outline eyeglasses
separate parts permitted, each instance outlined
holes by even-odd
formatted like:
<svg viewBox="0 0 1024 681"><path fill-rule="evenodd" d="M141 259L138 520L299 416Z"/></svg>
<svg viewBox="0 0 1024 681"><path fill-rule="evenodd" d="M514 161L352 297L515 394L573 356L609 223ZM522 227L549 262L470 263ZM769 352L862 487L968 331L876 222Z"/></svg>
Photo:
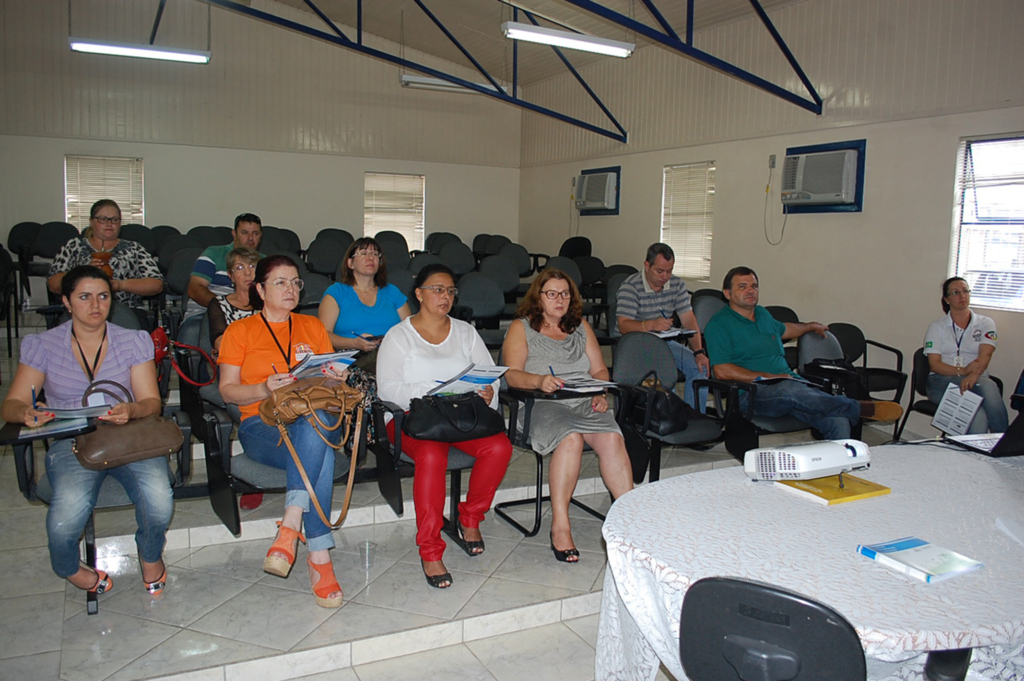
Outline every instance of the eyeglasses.
<svg viewBox="0 0 1024 681"><path fill-rule="evenodd" d="M950 297L962 295L970 295L971 292L970 289L956 289L954 290L950 290L946 296Z"/></svg>
<svg viewBox="0 0 1024 681"><path fill-rule="evenodd" d="M122 217L93 216L92 219L97 221L103 224L120 224L122 220Z"/></svg>
<svg viewBox="0 0 1024 681"><path fill-rule="evenodd" d="M243 263L235 266L231 268L233 272L241 273L247 271L252 271L256 269L256 264L249 264Z"/></svg>
<svg viewBox="0 0 1024 681"><path fill-rule="evenodd" d="M422 290L431 291L437 295L442 296L446 294L453 298L458 295L458 289L455 287L445 287L438 285L434 286L426 286L418 287Z"/></svg>
<svg viewBox="0 0 1024 681"><path fill-rule="evenodd" d="M300 291L304 288L304 281L301 279L282 279L276 279L270 282L269 283L278 289L282 290L286 288L293 287Z"/></svg>
<svg viewBox="0 0 1024 681"><path fill-rule="evenodd" d="M381 254L376 251L370 251L364 250L362 251L358 251L353 254L353 257L376 258L380 258Z"/></svg>
<svg viewBox="0 0 1024 681"><path fill-rule="evenodd" d="M572 294L570 290L561 291L551 290L540 291L545 296L550 300L554 300L560 297L564 299L570 298Z"/></svg>

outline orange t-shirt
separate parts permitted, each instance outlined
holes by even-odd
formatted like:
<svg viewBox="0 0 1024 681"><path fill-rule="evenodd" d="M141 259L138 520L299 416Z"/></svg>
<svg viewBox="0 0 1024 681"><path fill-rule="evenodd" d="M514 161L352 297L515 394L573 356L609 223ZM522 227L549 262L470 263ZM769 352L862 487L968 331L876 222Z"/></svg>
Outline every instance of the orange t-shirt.
<svg viewBox="0 0 1024 681"><path fill-rule="evenodd" d="M289 322L270 323L271 334L260 312L229 324L223 336L218 363L241 367L240 380L242 385L251 385L265 382L268 377L275 373L284 373L306 353L322 354L332 352L333 348L325 328L317 317L294 313L290 316L292 328L289 335ZM243 420L258 414L259 405L258 401L248 405L239 405ZM289 360L285 362L284 352L289 354Z"/></svg>

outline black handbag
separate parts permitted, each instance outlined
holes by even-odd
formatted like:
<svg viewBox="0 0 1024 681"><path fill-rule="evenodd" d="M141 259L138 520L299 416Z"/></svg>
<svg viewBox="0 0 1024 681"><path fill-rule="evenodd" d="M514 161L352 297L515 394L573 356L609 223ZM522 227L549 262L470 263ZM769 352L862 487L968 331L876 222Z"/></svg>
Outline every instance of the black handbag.
<svg viewBox="0 0 1024 681"><path fill-rule="evenodd" d="M505 430L504 418L475 393L466 393L457 395L429 395L411 400L410 409L403 419L402 428L403 433L415 439L454 443L493 436Z"/></svg>
<svg viewBox="0 0 1024 681"><path fill-rule="evenodd" d="M639 399L637 405L638 410L647 410L647 400L651 401L648 430L662 436L682 431L687 428L690 407L674 392L666 389L657 377L655 370L650 370L640 381L639 385L649 388L654 388L646 396Z"/></svg>

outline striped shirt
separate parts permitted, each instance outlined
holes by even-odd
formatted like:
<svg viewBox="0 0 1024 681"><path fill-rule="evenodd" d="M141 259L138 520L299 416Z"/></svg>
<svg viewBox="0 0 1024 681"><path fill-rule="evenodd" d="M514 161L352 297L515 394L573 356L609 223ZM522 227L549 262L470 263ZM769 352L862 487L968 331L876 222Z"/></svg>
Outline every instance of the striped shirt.
<svg viewBox="0 0 1024 681"><path fill-rule="evenodd" d="M642 270L625 279L617 292L616 303L616 315L613 321L612 336L619 336L618 316L635 321L645 321L665 317L671 317L674 313L681 315L691 310L691 296L682 280L675 275L671 276L660 292L656 292L651 288Z"/></svg>

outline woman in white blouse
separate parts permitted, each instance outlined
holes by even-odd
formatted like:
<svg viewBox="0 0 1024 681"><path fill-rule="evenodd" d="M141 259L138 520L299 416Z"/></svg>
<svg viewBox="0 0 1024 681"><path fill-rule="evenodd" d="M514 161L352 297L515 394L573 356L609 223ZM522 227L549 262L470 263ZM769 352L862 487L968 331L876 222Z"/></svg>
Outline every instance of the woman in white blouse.
<svg viewBox="0 0 1024 681"><path fill-rule="evenodd" d="M437 264L423 267L414 283L414 292L420 304L420 311L390 329L381 343L377 360L378 396L407 410L412 399L424 395L441 381L453 377L471 363L493 365L490 354L472 325L448 317L457 293L454 274L447 266ZM413 490L417 527L417 543L426 580L434 588L447 588L453 583L442 559L446 544L441 538L445 497L445 483L449 443L416 439L402 434L402 451L415 462ZM466 501L459 505L459 531L465 544L465 550L472 557L480 555L485 549L479 526L507 469L513 447L504 432L490 437L456 443L455 447L476 459L470 478ZM478 394L493 407L497 408L497 394L492 386L486 386ZM392 421L387 427L389 436L394 442L394 425Z"/></svg>

